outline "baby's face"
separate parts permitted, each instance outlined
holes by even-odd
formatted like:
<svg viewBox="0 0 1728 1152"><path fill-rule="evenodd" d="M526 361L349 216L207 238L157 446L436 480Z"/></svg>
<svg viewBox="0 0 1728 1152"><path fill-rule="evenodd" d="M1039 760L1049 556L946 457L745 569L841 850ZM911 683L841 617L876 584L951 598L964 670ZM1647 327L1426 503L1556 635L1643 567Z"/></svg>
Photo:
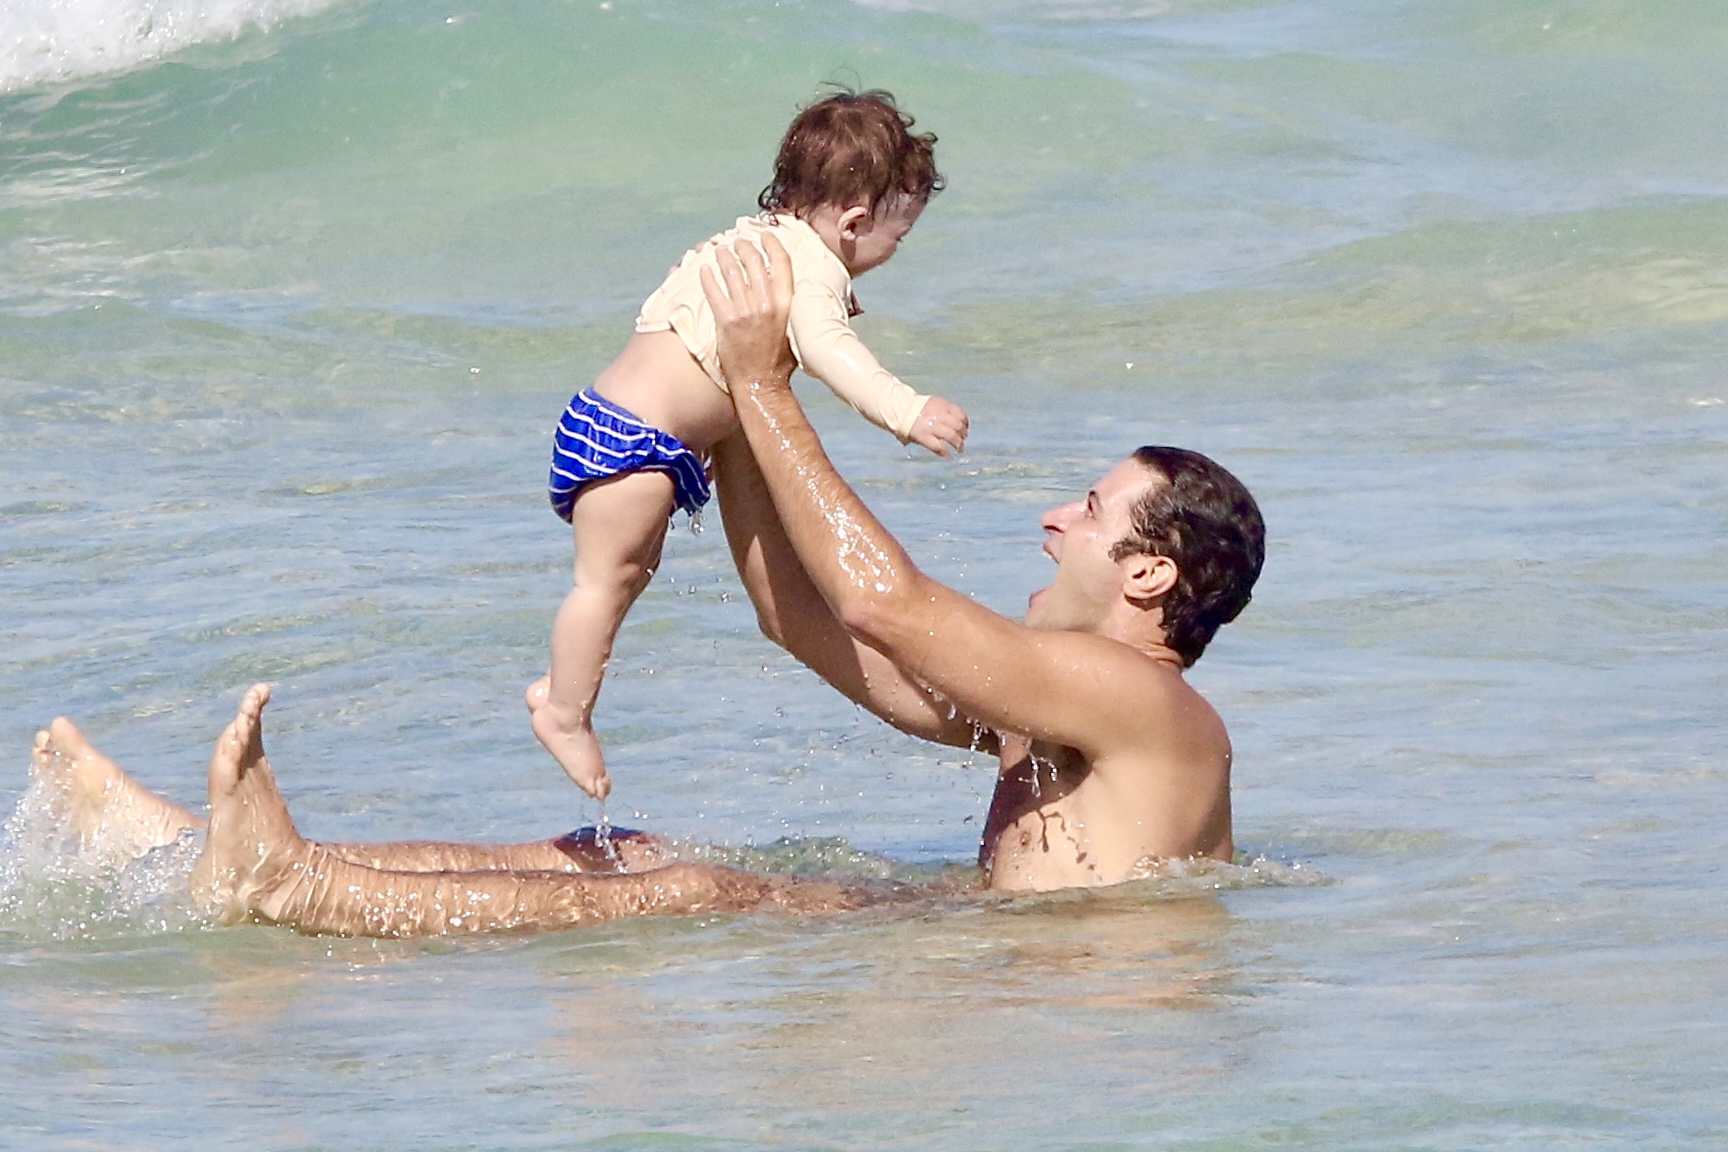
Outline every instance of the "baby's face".
<svg viewBox="0 0 1728 1152"><path fill-rule="evenodd" d="M861 220L854 226L850 258L845 260L849 272L856 277L885 263L894 255L903 239L911 230L926 206L928 200L895 193L879 203L874 214Z"/></svg>

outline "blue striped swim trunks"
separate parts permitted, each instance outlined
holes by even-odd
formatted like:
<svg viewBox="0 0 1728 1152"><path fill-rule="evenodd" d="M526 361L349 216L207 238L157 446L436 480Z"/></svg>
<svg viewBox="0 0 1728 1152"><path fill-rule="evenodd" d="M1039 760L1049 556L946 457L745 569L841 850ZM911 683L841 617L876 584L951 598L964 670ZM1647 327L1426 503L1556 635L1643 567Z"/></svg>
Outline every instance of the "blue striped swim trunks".
<svg viewBox="0 0 1728 1152"><path fill-rule="evenodd" d="M677 508L693 514L708 502L712 490L701 459L677 438L652 427L627 410L609 402L587 389L575 395L561 418L556 431L548 489L552 507L563 520L570 521L577 493L590 482L636 470L654 470L668 472L674 480Z"/></svg>

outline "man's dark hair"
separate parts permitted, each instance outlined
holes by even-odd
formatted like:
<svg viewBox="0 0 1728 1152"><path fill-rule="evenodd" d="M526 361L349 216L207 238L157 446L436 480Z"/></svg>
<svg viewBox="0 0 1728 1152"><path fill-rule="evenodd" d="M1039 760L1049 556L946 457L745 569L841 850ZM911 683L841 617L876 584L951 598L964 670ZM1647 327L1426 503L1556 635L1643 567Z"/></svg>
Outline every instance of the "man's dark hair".
<svg viewBox="0 0 1728 1152"><path fill-rule="evenodd" d="M1164 629L1168 645L1181 656L1185 667L1194 665L1220 626L1235 619L1247 604L1264 562L1265 527L1258 506L1244 485L1226 469L1199 453L1173 447L1145 446L1135 452L1134 459L1159 477L1132 506L1130 532L1111 548L1115 560L1138 554L1168 557L1176 563L1179 578L1164 603Z"/></svg>
<svg viewBox="0 0 1728 1152"><path fill-rule="evenodd" d="M761 192L758 202L763 210L800 216L827 203L849 207L861 203L874 213L882 200L894 192L925 200L946 185L934 164L935 134L912 134L913 117L899 110L892 94L882 90L853 91L844 89L805 106L785 132L776 161L773 180Z"/></svg>

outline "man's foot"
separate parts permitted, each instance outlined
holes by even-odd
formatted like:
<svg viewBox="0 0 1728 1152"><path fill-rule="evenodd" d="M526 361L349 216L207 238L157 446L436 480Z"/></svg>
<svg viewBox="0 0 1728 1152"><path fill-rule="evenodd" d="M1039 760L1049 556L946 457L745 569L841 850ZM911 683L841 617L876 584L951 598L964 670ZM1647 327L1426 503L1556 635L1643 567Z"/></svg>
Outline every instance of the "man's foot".
<svg viewBox="0 0 1728 1152"><path fill-rule="evenodd" d="M78 837L80 855L121 865L156 848L173 844L184 830L202 827L203 821L138 784L91 744L71 721L61 716L36 734L31 759L31 774L48 786L64 806L64 817Z"/></svg>
<svg viewBox="0 0 1728 1152"><path fill-rule="evenodd" d="M270 919L299 881L311 879L307 869L312 847L299 836L276 785L262 745L262 711L270 696L269 685L259 684L246 692L235 718L219 738L210 763L208 780L211 815L205 851L193 875L193 896L201 907L221 923L236 923L255 913Z"/></svg>
<svg viewBox="0 0 1728 1152"><path fill-rule="evenodd" d="M530 685L525 694L525 703L531 715L531 726L536 736L574 782L592 797L604 802L611 789L611 782L605 767L603 753L591 728L586 725L569 723L558 708L550 702L550 677L543 677Z"/></svg>

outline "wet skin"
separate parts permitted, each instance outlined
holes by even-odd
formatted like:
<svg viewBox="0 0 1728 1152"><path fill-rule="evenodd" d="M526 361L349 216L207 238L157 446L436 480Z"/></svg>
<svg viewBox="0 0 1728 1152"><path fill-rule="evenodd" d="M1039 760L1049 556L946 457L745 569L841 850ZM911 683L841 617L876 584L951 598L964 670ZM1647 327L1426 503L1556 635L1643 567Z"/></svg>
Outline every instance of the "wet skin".
<svg viewBox="0 0 1728 1152"><path fill-rule="evenodd" d="M715 462L728 541L764 630L845 694L904 731L946 744L996 752L1002 764L979 857L995 889L1030 890L1121 882L1165 858L1231 856L1228 738L1216 713L1182 678L1182 661L1163 639L1162 605L1178 574L1168 557L1111 556L1135 499L1163 478L1130 459L1115 467L1082 499L1052 510L1041 520L1057 578L1031 598L1025 623L1009 621L923 575L834 470L790 389L791 357L784 336L791 287L785 254L771 243L773 270L751 249L749 280L737 261L722 260L727 289L706 277L742 431L716 445ZM211 759L209 840L195 877L199 897L221 921L266 920L313 932L394 936L567 927L621 916L773 907L813 911L854 906L858 897L829 886L795 884L723 869L678 864L606 875L585 870L581 853L565 840L502 847L433 843L368 846L325 846L301 838L277 790L261 741L267 687L248 692ZM69 724L62 720L37 746L40 763L70 761L67 789L85 824L135 851L196 822L190 815L134 787Z"/></svg>
<svg viewBox="0 0 1728 1152"><path fill-rule="evenodd" d="M210 821L193 878L193 899L218 923L266 922L318 934L395 937L561 929L628 916L769 910L816 912L856 907L859 897L828 884L796 882L706 865L667 862L658 843L637 834L623 833L609 851L583 835L517 845L416 842L372 845L325 845L301 837L276 786L262 743L262 716L270 690L261 684L246 693L235 718L219 738L209 766ZM32 768L61 801L82 842L123 860L172 841L203 822L131 780L63 718L37 737Z"/></svg>
<svg viewBox="0 0 1728 1152"><path fill-rule="evenodd" d="M728 539L764 631L845 694L903 731L942 743L998 751L1002 766L979 857L996 889L1032 890L1124 882L1164 859L1201 856L1227 861L1232 853L1229 787L1231 746L1220 718L1183 677L1183 662L1164 640L1163 605L1179 574L1169 557L1111 555L1112 546L1128 534L1131 505L1163 477L1131 459L1110 470L1085 497L1045 514L1046 552L1058 565L1053 583L1033 596L1024 623L1008 620L924 575L834 469L790 388L791 357L783 336L790 299L790 265L771 237L766 258L754 246L721 261L723 283L704 273L719 327L721 358L744 434L718 445L715 463Z"/></svg>

